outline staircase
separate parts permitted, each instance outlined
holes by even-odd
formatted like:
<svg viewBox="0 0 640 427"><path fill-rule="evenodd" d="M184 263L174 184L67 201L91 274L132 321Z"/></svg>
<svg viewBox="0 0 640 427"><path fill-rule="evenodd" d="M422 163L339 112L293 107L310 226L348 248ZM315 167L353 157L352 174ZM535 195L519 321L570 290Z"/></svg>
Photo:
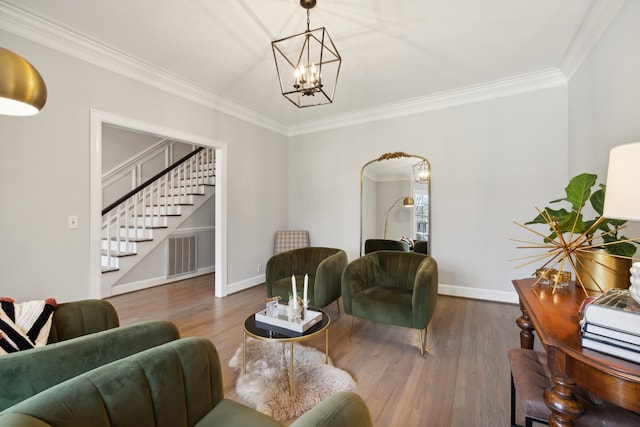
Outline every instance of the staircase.
<svg viewBox="0 0 640 427"><path fill-rule="evenodd" d="M200 147L125 195L107 207L102 211L101 248L102 252L101 264L104 282L114 283L137 261L126 259L148 253L165 238L200 205L213 194L215 183L215 156L213 148Z"/></svg>

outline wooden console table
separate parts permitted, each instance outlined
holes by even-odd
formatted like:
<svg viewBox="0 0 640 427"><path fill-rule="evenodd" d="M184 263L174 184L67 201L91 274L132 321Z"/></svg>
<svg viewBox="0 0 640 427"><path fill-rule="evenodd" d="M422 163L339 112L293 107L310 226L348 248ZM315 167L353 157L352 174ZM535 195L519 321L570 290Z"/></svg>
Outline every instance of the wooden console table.
<svg viewBox="0 0 640 427"><path fill-rule="evenodd" d="M552 374L552 387L546 390L544 394L545 402L552 412L549 421L550 426L573 426L573 420L583 413L584 409L573 393L574 386L578 386L609 402L635 412L640 412L640 365L594 351L582 348L580 340L580 330L578 320L578 310L585 296L583 290L572 283L566 288L557 288L554 295L551 286L537 284L534 288L535 279L512 280L519 297L522 316L515 321L521 329L520 335L521 347L533 349L535 331L546 351L548 364Z"/></svg>

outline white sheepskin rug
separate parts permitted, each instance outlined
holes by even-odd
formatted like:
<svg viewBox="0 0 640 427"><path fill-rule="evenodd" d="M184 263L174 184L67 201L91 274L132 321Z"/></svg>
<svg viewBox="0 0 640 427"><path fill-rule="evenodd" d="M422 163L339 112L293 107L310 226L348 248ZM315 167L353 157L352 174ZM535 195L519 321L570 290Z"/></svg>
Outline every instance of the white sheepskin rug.
<svg viewBox="0 0 640 427"><path fill-rule="evenodd" d="M300 416L318 403L336 392L354 390L356 383L350 374L334 366L329 359L329 364L325 364L325 354L319 350L294 343L294 396L290 396L287 367L290 366L290 343L273 343L247 338L246 351L247 356L246 374L242 374L243 362L243 351L241 346L236 352L228 364L239 374L236 384L236 391L243 402L279 421L283 421Z"/></svg>

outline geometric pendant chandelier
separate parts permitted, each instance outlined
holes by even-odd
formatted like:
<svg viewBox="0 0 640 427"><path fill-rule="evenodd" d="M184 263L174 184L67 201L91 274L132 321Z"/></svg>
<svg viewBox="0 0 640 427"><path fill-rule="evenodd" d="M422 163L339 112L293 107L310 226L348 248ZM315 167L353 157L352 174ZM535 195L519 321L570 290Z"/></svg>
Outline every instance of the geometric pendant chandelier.
<svg viewBox="0 0 640 427"><path fill-rule="evenodd" d="M30 63L20 56L11 51L4 48L0 48L0 114L16 116L28 116L36 114L44 107L47 99L47 89L44 81L40 74Z"/></svg>
<svg viewBox="0 0 640 427"><path fill-rule="evenodd" d="M341 58L327 31L324 27L310 30L310 9L316 5L316 0L300 0L300 5L307 10L307 28L305 32L271 42L282 95L299 108L332 103L334 95L341 63Z"/></svg>
<svg viewBox="0 0 640 427"><path fill-rule="evenodd" d="M412 166L414 175L414 180L419 183L424 183L428 182L429 178L429 168L426 161L422 159L422 161Z"/></svg>

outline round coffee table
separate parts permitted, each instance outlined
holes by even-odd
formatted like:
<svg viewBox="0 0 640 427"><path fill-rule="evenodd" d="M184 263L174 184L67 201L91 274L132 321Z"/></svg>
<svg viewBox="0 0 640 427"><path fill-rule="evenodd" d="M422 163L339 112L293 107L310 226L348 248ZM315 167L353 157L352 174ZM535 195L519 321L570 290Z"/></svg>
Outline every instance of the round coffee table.
<svg viewBox="0 0 640 427"><path fill-rule="evenodd" d="M328 363L328 350L329 346L328 335L328 327L330 323L330 319L327 313L322 310L314 308L313 311L318 311L322 313L322 319L320 321L298 336L289 336L274 330L256 326L255 314L253 314L245 320L243 331L243 373L246 373L246 345L247 337L251 337L259 340L271 342L276 342L284 344L290 343L290 367L286 368L289 373L289 386L290 396L294 396L294 386L293 382L295 365L294 364L294 343L307 340L324 332L325 334L325 363ZM291 335L297 335L293 330Z"/></svg>

